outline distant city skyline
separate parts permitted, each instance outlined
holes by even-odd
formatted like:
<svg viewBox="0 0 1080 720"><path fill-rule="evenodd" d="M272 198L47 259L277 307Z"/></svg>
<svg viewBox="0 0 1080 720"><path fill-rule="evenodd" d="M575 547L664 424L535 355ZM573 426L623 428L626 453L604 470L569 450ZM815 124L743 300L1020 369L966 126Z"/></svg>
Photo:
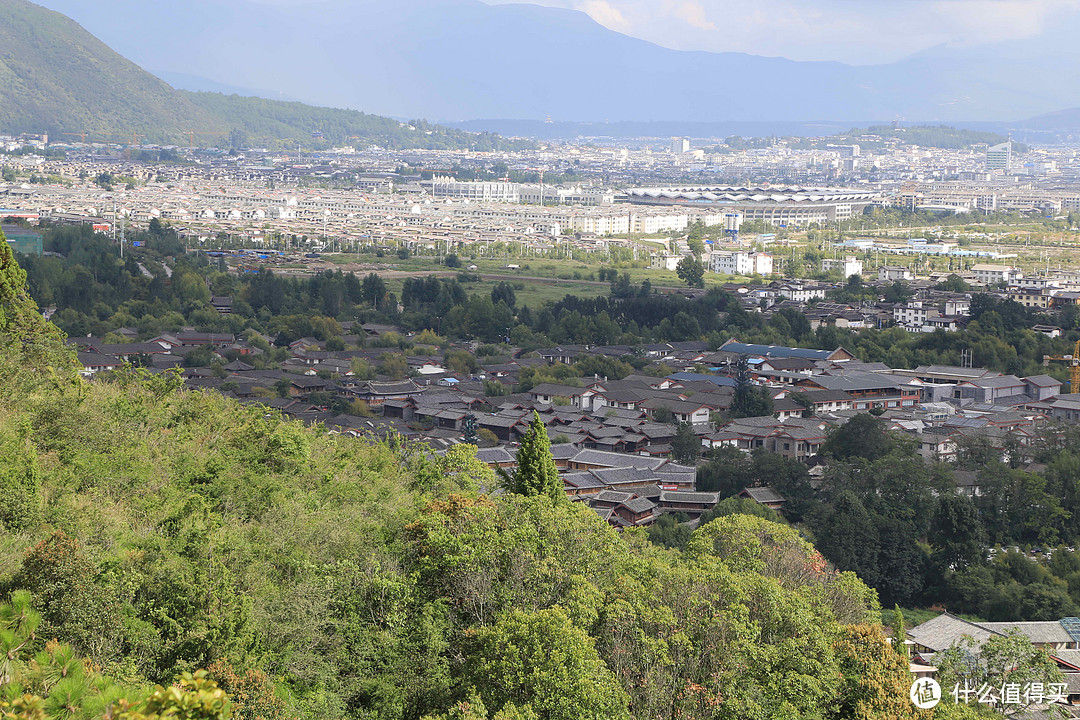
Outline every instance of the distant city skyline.
<svg viewBox="0 0 1080 720"><path fill-rule="evenodd" d="M874 0L868 3L855 0L756 0L752 4L742 0L529 0L533 4L580 10L607 28L677 50L699 50L715 52L739 52L801 60L837 61L857 65L888 63L937 46L969 46L992 42L1028 39L1080 14L1080 0ZM490 4L525 4L520 0L482 0ZM285 4L291 0L266 0Z"/></svg>

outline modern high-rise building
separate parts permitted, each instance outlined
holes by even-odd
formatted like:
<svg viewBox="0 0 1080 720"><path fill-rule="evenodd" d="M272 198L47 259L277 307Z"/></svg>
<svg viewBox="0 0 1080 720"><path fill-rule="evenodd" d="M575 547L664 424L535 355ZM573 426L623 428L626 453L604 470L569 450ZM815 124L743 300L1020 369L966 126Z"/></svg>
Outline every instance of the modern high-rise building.
<svg viewBox="0 0 1080 720"><path fill-rule="evenodd" d="M688 138L682 137L675 137L671 139L671 152L674 154L682 154L690 151L690 143Z"/></svg>
<svg viewBox="0 0 1080 720"><path fill-rule="evenodd" d="M986 152L986 166L988 171L1001 170L1008 172L1011 170L1011 140L999 144L989 147Z"/></svg>

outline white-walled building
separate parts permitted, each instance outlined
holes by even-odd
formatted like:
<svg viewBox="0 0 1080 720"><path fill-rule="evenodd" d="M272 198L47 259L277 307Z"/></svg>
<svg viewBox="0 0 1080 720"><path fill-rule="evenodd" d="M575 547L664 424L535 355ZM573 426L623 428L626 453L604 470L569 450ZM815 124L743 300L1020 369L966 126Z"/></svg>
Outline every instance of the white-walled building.
<svg viewBox="0 0 1080 720"><path fill-rule="evenodd" d="M538 184L520 184L518 188L520 202L528 204L541 204L541 194L545 205L556 204L572 204L592 206L606 206L614 203L615 195L613 191L602 188L583 186L542 186Z"/></svg>
<svg viewBox="0 0 1080 720"><path fill-rule="evenodd" d="M879 281L891 282L896 281L906 281L914 279L914 274L909 268L901 266L881 266L878 270L878 277Z"/></svg>
<svg viewBox="0 0 1080 720"><path fill-rule="evenodd" d="M822 270L825 272L836 270L840 271L843 277L847 278L853 275L861 275L863 271L863 265L861 260L853 256L845 256L847 257L836 259L831 259L827 258L822 260Z"/></svg>
<svg viewBox="0 0 1080 720"><path fill-rule="evenodd" d="M982 264L976 264L971 269L971 271L979 282L989 285L1003 282L1006 283L1011 283L1022 278L1023 274L1020 269L1012 266L1004 265Z"/></svg>
<svg viewBox="0 0 1080 720"><path fill-rule="evenodd" d="M945 305L945 316L960 316L967 315L970 309L970 300L965 298L966 299L954 299L946 300Z"/></svg>
<svg viewBox="0 0 1080 720"><path fill-rule="evenodd" d="M824 299L829 286L823 285L801 283L796 281L787 283L781 286L778 290L779 297L798 302L808 302L814 299Z"/></svg>
<svg viewBox="0 0 1080 720"><path fill-rule="evenodd" d="M713 251L709 257L709 267L712 272L721 274L749 276L754 275L770 275L773 271L773 259L770 254L761 252L727 251Z"/></svg>
<svg viewBox="0 0 1080 720"><path fill-rule="evenodd" d="M662 269L671 271L675 271L679 262L681 261L682 256L675 254L660 254L653 257L652 267L658 269Z"/></svg>
<svg viewBox="0 0 1080 720"><path fill-rule="evenodd" d="M906 305L898 305L893 308L893 319L896 325L901 326L910 331L919 332L931 317L937 317L939 313L936 308L926 306L920 301L914 301Z"/></svg>
<svg viewBox="0 0 1080 720"><path fill-rule="evenodd" d="M1014 279L1013 284L1022 289L1048 290L1057 289L1061 289L1062 285L1061 280L1057 278L1039 275L1025 277L1021 276Z"/></svg>
<svg viewBox="0 0 1080 720"><path fill-rule="evenodd" d="M515 183L503 182L459 181L452 177L437 176L429 183L420 183L430 185L431 192L433 197L445 197L462 198L477 201L493 201L513 203L520 202L520 194L519 185Z"/></svg>

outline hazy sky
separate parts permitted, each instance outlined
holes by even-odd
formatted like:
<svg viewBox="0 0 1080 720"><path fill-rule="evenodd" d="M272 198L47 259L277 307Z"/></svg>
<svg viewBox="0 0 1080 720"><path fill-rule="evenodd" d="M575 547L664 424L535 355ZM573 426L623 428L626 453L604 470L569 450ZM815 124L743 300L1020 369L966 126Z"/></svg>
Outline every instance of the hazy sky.
<svg viewBox="0 0 1080 720"><path fill-rule="evenodd" d="M992 41L1030 38L1080 11L1080 0L531 0L536 4L571 8L583 11L606 27L671 48L685 50L737 51L802 60L835 60L859 65L892 61L938 44L969 45ZM517 2L521 0L483 0L491 4Z"/></svg>

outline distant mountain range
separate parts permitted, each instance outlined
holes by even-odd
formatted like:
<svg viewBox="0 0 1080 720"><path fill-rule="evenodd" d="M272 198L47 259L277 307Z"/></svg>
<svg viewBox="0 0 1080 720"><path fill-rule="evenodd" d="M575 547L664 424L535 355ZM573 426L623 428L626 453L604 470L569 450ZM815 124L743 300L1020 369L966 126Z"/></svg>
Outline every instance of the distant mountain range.
<svg viewBox="0 0 1080 720"><path fill-rule="evenodd" d="M0 0L0 131L92 133L96 139L116 139L134 132L146 134L149 127L158 135L177 135L182 130L210 128L217 119L165 83L114 52L68 18L21 0Z"/></svg>
<svg viewBox="0 0 1080 720"><path fill-rule="evenodd" d="M481 119L448 124L452 127L474 132L487 132L510 138L523 137L547 140L594 138L598 140L663 139L678 136L706 140L735 136L752 137L824 137L847 134L853 129L865 129L877 126L889 127L890 123L878 120L774 121L740 121L694 122L666 121L593 123L587 122ZM1020 142L1049 143L1080 139L1080 108L1051 113L1015 122L960 121L946 123L926 123L904 122L899 124L900 128L945 125L976 133L963 137L974 138L979 133L994 134L996 142L1004 141L1007 135ZM898 137L909 137L905 134L884 133ZM987 142L973 139L969 142Z"/></svg>
<svg viewBox="0 0 1080 720"><path fill-rule="evenodd" d="M169 144L278 144L295 149L297 141L310 146L374 143L387 148L468 148L484 150L515 146L491 134L477 134L420 122L406 122L347 109L337 109L217 92L190 92L178 90L121 56L66 16L23 0L0 0L0 132L47 132L56 139L129 142L135 137L141 142ZM205 85L201 88L242 92L239 88Z"/></svg>
<svg viewBox="0 0 1080 720"><path fill-rule="evenodd" d="M899 118L922 122L992 121L1006 123L1080 104L1080 85L1068 81L1080 67L1080 45L1074 41L1080 17L1064 12L1055 28L1036 38L970 47L935 47L894 63L859 67L833 62L801 62L743 54L674 51L612 31L579 12L531 5L488 5L476 0L326 0L291 4L225 0L41 0L50 7L71 15L116 49L139 64L240 88L261 88L311 103L359 109L400 117L422 117L452 121L499 118L589 121L800 122L856 118L881 122Z"/></svg>

